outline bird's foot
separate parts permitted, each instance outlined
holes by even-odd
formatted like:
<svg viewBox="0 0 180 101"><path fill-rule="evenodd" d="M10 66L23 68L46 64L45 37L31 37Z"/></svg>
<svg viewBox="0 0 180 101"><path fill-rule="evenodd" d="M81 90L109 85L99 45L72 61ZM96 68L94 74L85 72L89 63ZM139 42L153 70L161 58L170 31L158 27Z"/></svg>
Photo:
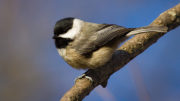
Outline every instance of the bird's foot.
<svg viewBox="0 0 180 101"><path fill-rule="evenodd" d="M81 75L76 78L75 77L75 82L79 79L85 78L92 82L93 82L93 79L91 77L87 76L85 75L87 74L83 74Z"/></svg>

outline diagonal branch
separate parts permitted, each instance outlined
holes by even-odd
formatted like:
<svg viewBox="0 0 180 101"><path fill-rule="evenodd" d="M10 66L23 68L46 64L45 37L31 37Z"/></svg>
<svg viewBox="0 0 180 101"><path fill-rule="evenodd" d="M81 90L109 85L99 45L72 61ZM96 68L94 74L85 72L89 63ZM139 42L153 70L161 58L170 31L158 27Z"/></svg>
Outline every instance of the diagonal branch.
<svg viewBox="0 0 180 101"><path fill-rule="evenodd" d="M96 86L101 85L105 87L108 79L111 75L112 74L120 69L131 60L141 53L150 46L154 43L161 37L166 33L162 33L152 32L151 33L141 34L135 36L124 44L114 53L112 58L106 65L93 70L88 70L85 74L93 79L93 82L92 82L86 78L78 79L75 83L73 87L61 98L61 101L80 101L92 91ZM157 26L167 26L169 31L175 28L180 25L180 4L179 4L174 7L162 13L158 18L153 21L150 25Z"/></svg>

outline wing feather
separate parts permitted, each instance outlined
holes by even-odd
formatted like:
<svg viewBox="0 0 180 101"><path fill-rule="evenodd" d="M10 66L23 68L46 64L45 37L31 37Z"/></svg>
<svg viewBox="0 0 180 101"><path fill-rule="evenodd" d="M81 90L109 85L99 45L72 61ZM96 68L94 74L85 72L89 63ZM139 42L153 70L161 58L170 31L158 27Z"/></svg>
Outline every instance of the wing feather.
<svg viewBox="0 0 180 101"><path fill-rule="evenodd" d="M88 54L106 44L112 40L117 37L120 37L125 35L133 29L130 29L119 26L115 25L111 25L105 24L107 25L101 26L103 27L97 30L93 33L89 34L89 33L87 34L83 34L80 38L79 36L78 43L77 41L75 46L74 44L74 48L81 54ZM87 38L88 36L88 40Z"/></svg>

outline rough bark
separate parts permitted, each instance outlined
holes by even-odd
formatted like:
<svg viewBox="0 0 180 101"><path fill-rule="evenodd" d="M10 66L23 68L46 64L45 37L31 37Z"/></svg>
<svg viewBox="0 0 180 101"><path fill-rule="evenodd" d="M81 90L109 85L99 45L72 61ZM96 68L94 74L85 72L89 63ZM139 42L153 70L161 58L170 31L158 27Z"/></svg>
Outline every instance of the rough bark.
<svg viewBox="0 0 180 101"><path fill-rule="evenodd" d="M151 33L146 33L137 35L132 38L125 43L113 54L113 58L105 65L96 69L92 70L88 70L85 74L93 79L93 82L86 78L78 79L75 83L73 87L68 91L66 93L61 99L60 101L80 101L92 91L96 86L101 85L105 87L107 83L107 81L111 75L120 69L131 60L141 53L150 46L154 43L161 37L166 33L149 32ZM159 17L154 20L150 25L157 26L167 26L169 31L175 28L180 25L180 4L179 4L174 7L166 11L159 15Z"/></svg>

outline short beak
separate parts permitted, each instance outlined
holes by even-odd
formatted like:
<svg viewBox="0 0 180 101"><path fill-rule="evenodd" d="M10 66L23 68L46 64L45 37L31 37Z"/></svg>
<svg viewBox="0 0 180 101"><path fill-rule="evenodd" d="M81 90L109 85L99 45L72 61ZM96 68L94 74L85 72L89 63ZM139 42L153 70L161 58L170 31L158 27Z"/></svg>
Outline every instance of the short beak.
<svg viewBox="0 0 180 101"><path fill-rule="evenodd" d="M54 39L58 39L59 37L55 35L56 36L51 37Z"/></svg>

